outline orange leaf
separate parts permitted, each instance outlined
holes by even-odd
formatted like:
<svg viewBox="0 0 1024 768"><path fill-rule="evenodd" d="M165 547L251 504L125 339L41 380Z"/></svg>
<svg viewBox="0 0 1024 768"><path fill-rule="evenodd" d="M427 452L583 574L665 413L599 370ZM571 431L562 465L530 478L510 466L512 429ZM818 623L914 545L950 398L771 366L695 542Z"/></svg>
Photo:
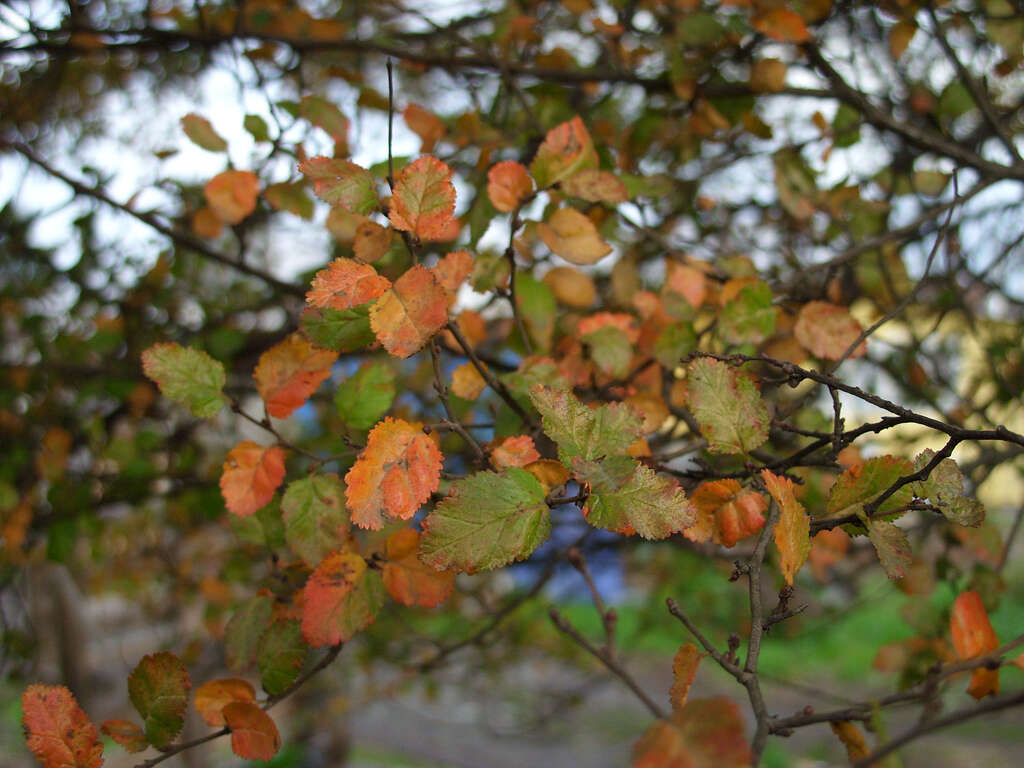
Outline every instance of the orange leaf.
<svg viewBox="0 0 1024 768"><path fill-rule="evenodd" d="M421 141L420 153L428 153L433 151L434 147L447 133L445 125L435 114L416 104L409 104L403 112L403 118L410 129L420 137Z"/></svg>
<svg viewBox="0 0 1024 768"><path fill-rule="evenodd" d="M955 600L951 615L951 633L954 647L958 658L962 660L970 659L990 653L999 647L999 641L993 629L978 591L971 590L961 593ZM979 668L974 671L968 693L976 699L998 692L998 669L994 670Z"/></svg>
<svg viewBox="0 0 1024 768"><path fill-rule="evenodd" d="M492 167L488 173L487 194L492 204L499 212L513 212L533 191L533 182L525 166L520 163L511 160L501 162Z"/></svg>
<svg viewBox="0 0 1024 768"><path fill-rule="evenodd" d="M452 373L452 379L451 392L458 397L467 400L476 400L488 384L486 379L481 375L473 362L467 361L454 369Z"/></svg>
<svg viewBox="0 0 1024 768"><path fill-rule="evenodd" d="M793 43L802 43L808 41L810 36L802 17L794 11L783 8L774 8L756 14L751 21L752 27L759 32L778 41Z"/></svg>
<svg viewBox="0 0 1024 768"><path fill-rule="evenodd" d="M223 223L214 210L209 206L204 206L193 214L192 223L192 231L199 237L207 239L213 239L218 237L223 230Z"/></svg>
<svg viewBox="0 0 1024 768"><path fill-rule="evenodd" d="M767 489L780 509L780 516L774 531L775 542L781 554L781 569L788 585L792 585L795 575L807 559L810 549L810 520L802 504L795 499L793 481L788 478L774 475L770 470L764 469L761 474Z"/></svg>
<svg viewBox="0 0 1024 768"><path fill-rule="evenodd" d="M353 244L354 255L358 261L365 263L375 262L384 257L391 247L393 231L390 227L385 227L367 218L359 224L356 229ZM375 284L382 286L379 292L383 292L391 284L387 279L374 273ZM370 298L375 298L378 293Z"/></svg>
<svg viewBox="0 0 1024 768"><path fill-rule="evenodd" d="M367 569L365 560L359 555L352 553L335 553L325 558L308 579L302 593L302 634L311 645L317 647L345 642L373 621L385 597L382 581L378 573Z"/></svg>
<svg viewBox="0 0 1024 768"><path fill-rule="evenodd" d="M384 293L370 309L370 321L372 330L385 349L394 356L403 358L411 356L421 349L447 322L447 295L444 288L430 270L417 264L408 270Z"/></svg>
<svg viewBox="0 0 1024 768"><path fill-rule="evenodd" d="M138 724L119 719L105 721L100 727L100 731L111 738L128 752L133 753L139 752L147 748L149 744L142 729Z"/></svg>
<svg viewBox="0 0 1024 768"><path fill-rule="evenodd" d="M663 294L670 292L680 295L694 308L700 307L706 298L707 290L707 278L703 272L694 267L673 262L668 262L666 279L662 289Z"/></svg>
<svg viewBox="0 0 1024 768"><path fill-rule="evenodd" d="M194 695L194 704L197 711L207 724L214 727L221 727L225 725L223 710L226 705L235 702L251 702L255 700L255 691L252 685L243 679L235 678L224 678L207 682L197 688Z"/></svg>
<svg viewBox="0 0 1024 768"><path fill-rule="evenodd" d="M496 440L488 445L490 462L493 467L499 471L507 467L520 467L524 468L540 459L540 455L531 437L527 435L517 435Z"/></svg>
<svg viewBox="0 0 1024 768"><path fill-rule="evenodd" d="M66 687L34 684L27 687L22 695L22 720L28 747L46 768L98 768L103 764L102 747L96 728L79 706L73 694Z"/></svg>
<svg viewBox="0 0 1024 768"><path fill-rule="evenodd" d="M846 748L849 761L852 764L870 755L870 751L867 747L863 732L853 723L849 721L833 721L829 723L831 728Z"/></svg>
<svg viewBox="0 0 1024 768"><path fill-rule="evenodd" d="M306 295L306 303L316 307L343 310L358 306L377 298L391 287L391 282L385 277L379 275L373 267L347 258L340 257L331 262L326 268L316 273L311 285L311 289Z"/></svg>
<svg viewBox="0 0 1024 768"><path fill-rule="evenodd" d="M367 529L378 530L383 526L386 517L408 520L439 486L442 456L435 442L423 432L421 423L413 423L387 417L368 434L367 445L345 477L347 506L354 524Z"/></svg>
<svg viewBox="0 0 1024 768"><path fill-rule="evenodd" d="M408 606L434 607L445 601L451 593L454 586L454 572L450 571L439 572L421 562L418 555L421 534L416 530L405 528L397 531L388 537L386 544L387 563L383 567L383 581L388 593L398 602Z"/></svg>
<svg viewBox="0 0 1024 768"><path fill-rule="evenodd" d="M747 768L751 762L751 752L744 738L744 727L736 703L724 697L691 700L668 719L656 721L633 747L632 768Z"/></svg>
<svg viewBox="0 0 1024 768"><path fill-rule="evenodd" d="M547 221L538 223L537 228L538 235L551 251L572 263L578 265L589 265L598 261L612 252L611 246L601 238L592 221L584 214L572 208L563 208L554 212Z"/></svg>
<svg viewBox="0 0 1024 768"><path fill-rule="evenodd" d="M455 203L455 189L451 181L452 171L445 163L433 157L423 156L404 168L397 177L391 201L389 216L392 225L397 229L410 232L413 236L422 239L441 239L453 218Z"/></svg>
<svg viewBox="0 0 1024 768"><path fill-rule="evenodd" d="M545 273L542 280L553 292L557 301L567 306L580 309L586 309L592 306L597 296L597 290L593 279L589 276L573 267L563 266L557 266Z"/></svg>
<svg viewBox="0 0 1024 768"><path fill-rule="evenodd" d="M264 447L250 441L243 441L229 452L224 463L220 484L221 491L229 511L240 516L252 515L268 503L283 480L285 473L284 461L285 457L284 451L278 446Z"/></svg>
<svg viewBox="0 0 1024 768"><path fill-rule="evenodd" d="M539 189L545 189L581 170L597 167L599 162L592 140L581 118L577 115L572 120L557 126L549 131L531 163L530 171Z"/></svg>
<svg viewBox="0 0 1024 768"><path fill-rule="evenodd" d="M759 493L742 487L737 480L727 479L700 484L690 498L697 514L697 522L682 533L692 540L702 542L712 539L716 543L732 548L739 540L758 532L764 524L763 512L768 506L767 500Z"/></svg>
<svg viewBox="0 0 1024 768"><path fill-rule="evenodd" d="M276 418L286 418L295 410L302 406L323 381L329 377L331 367L338 357L338 353L316 347L300 333L295 333L262 354L254 372L258 391L266 404L268 413Z"/></svg>
<svg viewBox="0 0 1024 768"><path fill-rule="evenodd" d="M269 761L278 751L281 741L276 725L269 715L255 703L246 701L237 701L227 704L223 709L223 715L226 725L231 731L231 744L233 752L242 759Z"/></svg>
<svg viewBox="0 0 1024 768"><path fill-rule="evenodd" d="M571 476L569 471L562 462L552 459L546 459L542 458L528 464L523 468L534 476L541 484L546 495L553 489L565 484Z"/></svg>
<svg viewBox="0 0 1024 768"><path fill-rule="evenodd" d="M686 643L678 649L673 661L673 682L669 695L673 710L678 711L684 707L689 691L695 677L702 655L693 643Z"/></svg>
<svg viewBox="0 0 1024 768"><path fill-rule="evenodd" d="M253 172L228 170L218 174L205 185L204 192L209 206L223 222L232 225L238 224L255 210L259 189L258 177Z"/></svg>
<svg viewBox="0 0 1024 768"><path fill-rule="evenodd" d="M849 346L859 337L863 330L860 324L845 307L821 301L812 301L801 307L794 329L796 340L815 356L823 359L838 360ZM850 358L863 357L867 352L866 342L861 342L850 355Z"/></svg>
<svg viewBox="0 0 1024 768"><path fill-rule="evenodd" d="M454 297L460 286L472 273L475 267L475 260L470 252L462 250L449 253L442 257L431 270L437 280L444 288L450 294Z"/></svg>

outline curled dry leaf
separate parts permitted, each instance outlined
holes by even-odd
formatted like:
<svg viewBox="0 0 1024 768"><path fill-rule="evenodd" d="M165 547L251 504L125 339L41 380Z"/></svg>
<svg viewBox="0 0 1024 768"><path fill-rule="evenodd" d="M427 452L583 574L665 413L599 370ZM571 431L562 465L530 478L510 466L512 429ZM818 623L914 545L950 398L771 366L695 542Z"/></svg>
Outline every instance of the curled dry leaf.
<svg viewBox="0 0 1024 768"><path fill-rule="evenodd" d="M285 473L284 461L286 456L279 446L264 447L250 441L243 441L229 452L223 465L220 487L227 509L235 515L244 516L252 515L268 503L283 480Z"/></svg>
<svg viewBox="0 0 1024 768"><path fill-rule="evenodd" d="M764 524L763 512L768 508L767 499L758 492L744 488L734 479L704 482L691 494L691 502L696 509L697 517L696 522L684 531L684 535L693 541L704 542L710 540L727 547L732 547L739 541L760 531Z"/></svg>
<svg viewBox="0 0 1024 768"><path fill-rule="evenodd" d="M443 456L434 441L423 432L421 422L412 423L387 417L369 433L366 446L345 477L347 505L354 525L378 531L388 519L409 519L438 487Z"/></svg>
<svg viewBox="0 0 1024 768"><path fill-rule="evenodd" d="M223 678L206 682L197 688L194 695L194 705L198 713L207 724L213 727L224 727L225 719L222 711L226 705L235 702L251 702L255 700L255 690L251 684L241 678Z"/></svg>
<svg viewBox="0 0 1024 768"><path fill-rule="evenodd" d="M781 568L787 583L792 585L796 574L807 559L810 549L810 520L803 506L795 497L795 485L789 478L774 475L770 470L766 469L761 472L766 488L779 507L780 515L774 531L774 539L781 555Z"/></svg>

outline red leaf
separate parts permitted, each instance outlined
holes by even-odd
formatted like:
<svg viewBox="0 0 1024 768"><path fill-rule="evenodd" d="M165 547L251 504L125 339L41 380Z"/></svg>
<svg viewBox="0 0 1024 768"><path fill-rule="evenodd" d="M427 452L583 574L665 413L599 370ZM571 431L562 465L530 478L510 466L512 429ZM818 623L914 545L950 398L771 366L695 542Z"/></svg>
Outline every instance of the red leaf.
<svg viewBox="0 0 1024 768"><path fill-rule="evenodd" d="M384 585L391 597L400 603L409 606L434 607L444 602L451 593L454 586L454 572L450 571L439 572L423 563L418 556L421 533L408 527L397 531L387 538L386 553L389 561L383 567L383 577Z"/></svg>
<svg viewBox="0 0 1024 768"><path fill-rule="evenodd" d="M220 486L228 510L234 514L245 517L253 514L268 503L283 480L285 473L284 461L285 457L284 451L278 446L264 447L250 441L243 441L228 453L223 468Z"/></svg>
<svg viewBox="0 0 1024 768"><path fill-rule="evenodd" d="M368 436L366 447L345 477L347 505L354 525L378 531L385 522L385 516L408 520L438 487L443 456L434 441L423 432L421 423L411 423L399 419L387 418L375 426Z"/></svg>
<svg viewBox="0 0 1024 768"><path fill-rule="evenodd" d="M46 768L99 768L102 764L102 746L95 727L78 705L74 696L67 687L34 684L27 687L22 695L22 720L28 747Z"/></svg>
<svg viewBox="0 0 1024 768"><path fill-rule="evenodd" d="M455 203L455 189L451 181L452 171L444 162L429 156L423 156L404 168L398 175L393 192L389 217L392 224L396 229L407 231L415 237L422 239L442 239L453 218Z"/></svg>
<svg viewBox="0 0 1024 768"><path fill-rule="evenodd" d="M233 752L244 759L269 761L277 752L281 742L279 733L274 722L267 713L254 703L250 702L237 701L226 705L223 709L223 716L226 724L231 730L231 744Z"/></svg>
<svg viewBox="0 0 1024 768"><path fill-rule="evenodd" d="M305 403L310 396L330 374L330 368L337 359L337 352L316 347L300 333L295 333L262 354L254 372L257 388L266 405L268 413L275 418L285 418Z"/></svg>
<svg viewBox="0 0 1024 768"><path fill-rule="evenodd" d="M312 282L311 289L306 295L306 302L312 306L340 310L346 310L376 299L391 287L391 281L378 274L372 266L342 257L334 260L325 269L318 271Z"/></svg>
<svg viewBox="0 0 1024 768"><path fill-rule="evenodd" d="M389 353L400 358L409 357L421 349L447 322L447 294L432 272L423 266L418 265L410 268L370 308L371 327L377 338Z"/></svg>

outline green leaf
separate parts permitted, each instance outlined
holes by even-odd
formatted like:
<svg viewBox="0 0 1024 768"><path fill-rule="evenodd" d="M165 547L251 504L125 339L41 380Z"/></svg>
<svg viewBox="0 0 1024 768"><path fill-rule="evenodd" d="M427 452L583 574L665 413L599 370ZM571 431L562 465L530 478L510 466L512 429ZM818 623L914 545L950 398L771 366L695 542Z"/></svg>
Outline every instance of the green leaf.
<svg viewBox="0 0 1024 768"><path fill-rule="evenodd" d="M722 338L727 342L735 344L751 343L756 344L767 339L775 330L776 312L772 302L772 293L770 287L761 280L742 288L738 294L723 307L717 327Z"/></svg>
<svg viewBox="0 0 1024 768"><path fill-rule="evenodd" d="M353 214L366 215L377 209L378 203L376 181L369 171L347 160L322 157L313 157L299 165L299 170L313 180L315 194L329 204L339 206Z"/></svg>
<svg viewBox="0 0 1024 768"><path fill-rule="evenodd" d="M579 401L569 390L540 386L531 390L530 398L542 417L543 430L558 446L560 460L570 468L575 459L593 460L609 456L625 454L630 446L643 436L642 417L630 407L622 403L604 404L592 409Z"/></svg>
<svg viewBox="0 0 1024 768"><path fill-rule="evenodd" d="M181 118L181 124L186 135L193 143L208 151L215 152L224 152L228 146L227 142L218 134L207 119L194 113L190 113Z"/></svg>
<svg viewBox="0 0 1024 768"><path fill-rule="evenodd" d="M233 530L240 540L252 544L270 549L274 549L285 544L284 526L282 519L279 499L276 495L271 501L252 515L244 517L229 515L229 522ZM221 506L223 502L218 493L217 498Z"/></svg>
<svg viewBox="0 0 1024 768"><path fill-rule="evenodd" d="M302 313L301 322L303 333L317 346L339 352L350 352L365 348L376 340L370 325L369 316L369 308L373 302L366 303L346 310L337 310L329 308L307 309Z"/></svg>
<svg viewBox="0 0 1024 768"><path fill-rule="evenodd" d="M871 502L900 478L913 472L913 466L909 461L891 456L883 456L869 459L846 470L835 482L830 490L826 506L826 516L830 518L843 517L862 513L864 504ZM886 500L873 515L881 515L906 505L912 497L912 488L906 484Z"/></svg>
<svg viewBox="0 0 1024 768"><path fill-rule="evenodd" d="M490 471L480 472L457 481L452 486L451 495L438 504L423 522L424 531L420 546L420 560L438 570L453 569L469 571L490 570L527 557L549 537L551 526L550 515L543 488L533 475L521 468L510 468L499 474Z"/></svg>
<svg viewBox="0 0 1024 768"><path fill-rule="evenodd" d="M341 548L345 542L350 525L349 518L345 508L344 487L336 474L309 475L290 483L281 501L286 539L291 549L310 565L315 567L326 555Z"/></svg>
<svg viewBox="0 0 1024 768"><path fill-rule="evenodd" d="M342 382L334 396L334 403L338 414L343 422L354 429L367 430L374 426L389 409L393 403L396 393L394 369L385 363L372 361L363 364L354 375Z"/></svg>
<svg viewBox="0 0 1024 768"><path fill-rule="evenodd" d="M838 148L850 147L858 142L861 138L860 131L858 126L862 119L860 111L842 102L837 110L832 126L835 135L834 146Z"/></svg>
<svg viewBox="0 0 1024 768"><path fill-rule="evenodd" d="M201 418L210 418L220 411L224 403L223 388L226 378L224 366L202 351L172 343L157 343L142 353L143 370L146 376L157 383L163 395L174 401L188 406L194 416Z"/></svg>
<svg viewBox="0 0 1024 768"><path fill-rule="evenodd" d="M182 729L187 702L187 695L191 685L187 671L181 661L172 653L165 651L143 657L128 678L128 689L131 702L143 720L143 728L148 742L158 748L166 747Z"/></svg>
<svg viewBox="0 0 1024 768"><path fill-rule="evenodd" d="M297 678L305 663L309 651L309 647L302 635L300 623L296 620L280 620L274 622L263 635L259 644L257 662L263 688L268 694L275 696L284 693Z"/></svg>
<svg viewBox="0 0 1024 768"><path fill-rule="evenodd" d="M768 439L770 418L767 408L755 384L724 362L702 357L690 364L687 376L689 406L700 425L703 436L707 439L709 452L729 454L750 452Z"/></svg>
<svg viewBox="0 0 1024 768"><path fill-rule="evenodd" d="M517 305L526 330L535 346L541 351L550 350L555 328L555 320L557 313L557 303L553 292L547 284L537 279L527 272L519 271L514 275ZM518 334L514 337L518 342Z"/></svg>
<svg viewBox="0 0 1024 768"><path fill-rule="evenodd" d="M687 355L697 347L697 339L696 334L691 323L681 321L673 323L662 330L654 343L653 349L655 358L665 367L670 370L679 365L681 358Z"/></svg>
<svg viewBox="0 0 1024 768"><path fill-rule="evenodd" d="M911 546L905 532L893 523L877 519L865 520L869 538L876 550L883 568L888 576L893 579L903 578L911 564L912 558Z"/></svg>
<svg viewBox="0 0 1024 768"><path fill-rule="evenodd" d="M680 486L672 480L656 474L653 470L626 456L613 456L600 461L576 460L573 465L577 478L589 486L590 491L584 509L587 521L596 527L618 532L626 532L631 528L646 539L663 539L692 525L697 517Z"/></svg>
<svg viewBox="0 0 1024 768"><path fill-rule="evenodd" d="M318 96L308 95L303 97L299 105L299 115L314 125L323 129L336 141L346 142L349 125L349 121L334 104Z"/></svg>
<svg viewBox="0 0 1024 768"><path fill-rule="evenodd" d="M910 484L914 495L920 498L929 500L932 505L938 507L944 516L952 522L965 526L979 526L985 520L985 508L978 500L964 496L964 478L955 460L947 458L941 461L931 472L926 480ZM927 449L915 458L914 471L920 471L931 462L936 453L931 449Z"/></svg>
<svg viewBox="0 0 1024 768"><path fill-rule="evenodd" d="M256 141L266 142L270 140L269 130L267 124L263 118L258 115L252 114L247 114L243 121L243 126L246 131L250 133Z"/></svg>
<svg viewBox="0 0 1024 768"><path fill-rule="evenodd" d="M304 185L298 182L270 184L264 191L264 196L270 205L276 210L289 212L307 220L311 219L314 211L313 202L307 195Z"/></svg>
<svg viewBox="0 0 1024 768"><path fill-rule="evenodd" d="M601 371L615 378L625 378L629 372L634 348L627 335L620 327L606 326L595 331L583 335L581 339L590 348L590 357Z"/></svg>
<svg viewBox="0 0 1024 768"><path fill-rule="evenodd" d="M235 611L225 630L225 647L228 667L236 671L245 668L256 658L260 638L270 623L274 599L266 595L257 595L243 602Z"/></svg>

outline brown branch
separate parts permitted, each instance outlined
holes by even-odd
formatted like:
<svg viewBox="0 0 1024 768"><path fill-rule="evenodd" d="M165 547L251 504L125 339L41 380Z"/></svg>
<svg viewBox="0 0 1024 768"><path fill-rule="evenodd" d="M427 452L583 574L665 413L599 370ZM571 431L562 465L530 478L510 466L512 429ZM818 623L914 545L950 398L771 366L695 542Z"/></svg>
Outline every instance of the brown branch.
<svg viewBox="0 0 1024 768"><path fill-rule="evenodd" d="M553 607L549 609L549 617L557 629L569 637L600 661L606 668L620 679L638 698L657 719L665 719L667 714L644 690L608 649L598 648L588 640L567 620Z"/></svg>

